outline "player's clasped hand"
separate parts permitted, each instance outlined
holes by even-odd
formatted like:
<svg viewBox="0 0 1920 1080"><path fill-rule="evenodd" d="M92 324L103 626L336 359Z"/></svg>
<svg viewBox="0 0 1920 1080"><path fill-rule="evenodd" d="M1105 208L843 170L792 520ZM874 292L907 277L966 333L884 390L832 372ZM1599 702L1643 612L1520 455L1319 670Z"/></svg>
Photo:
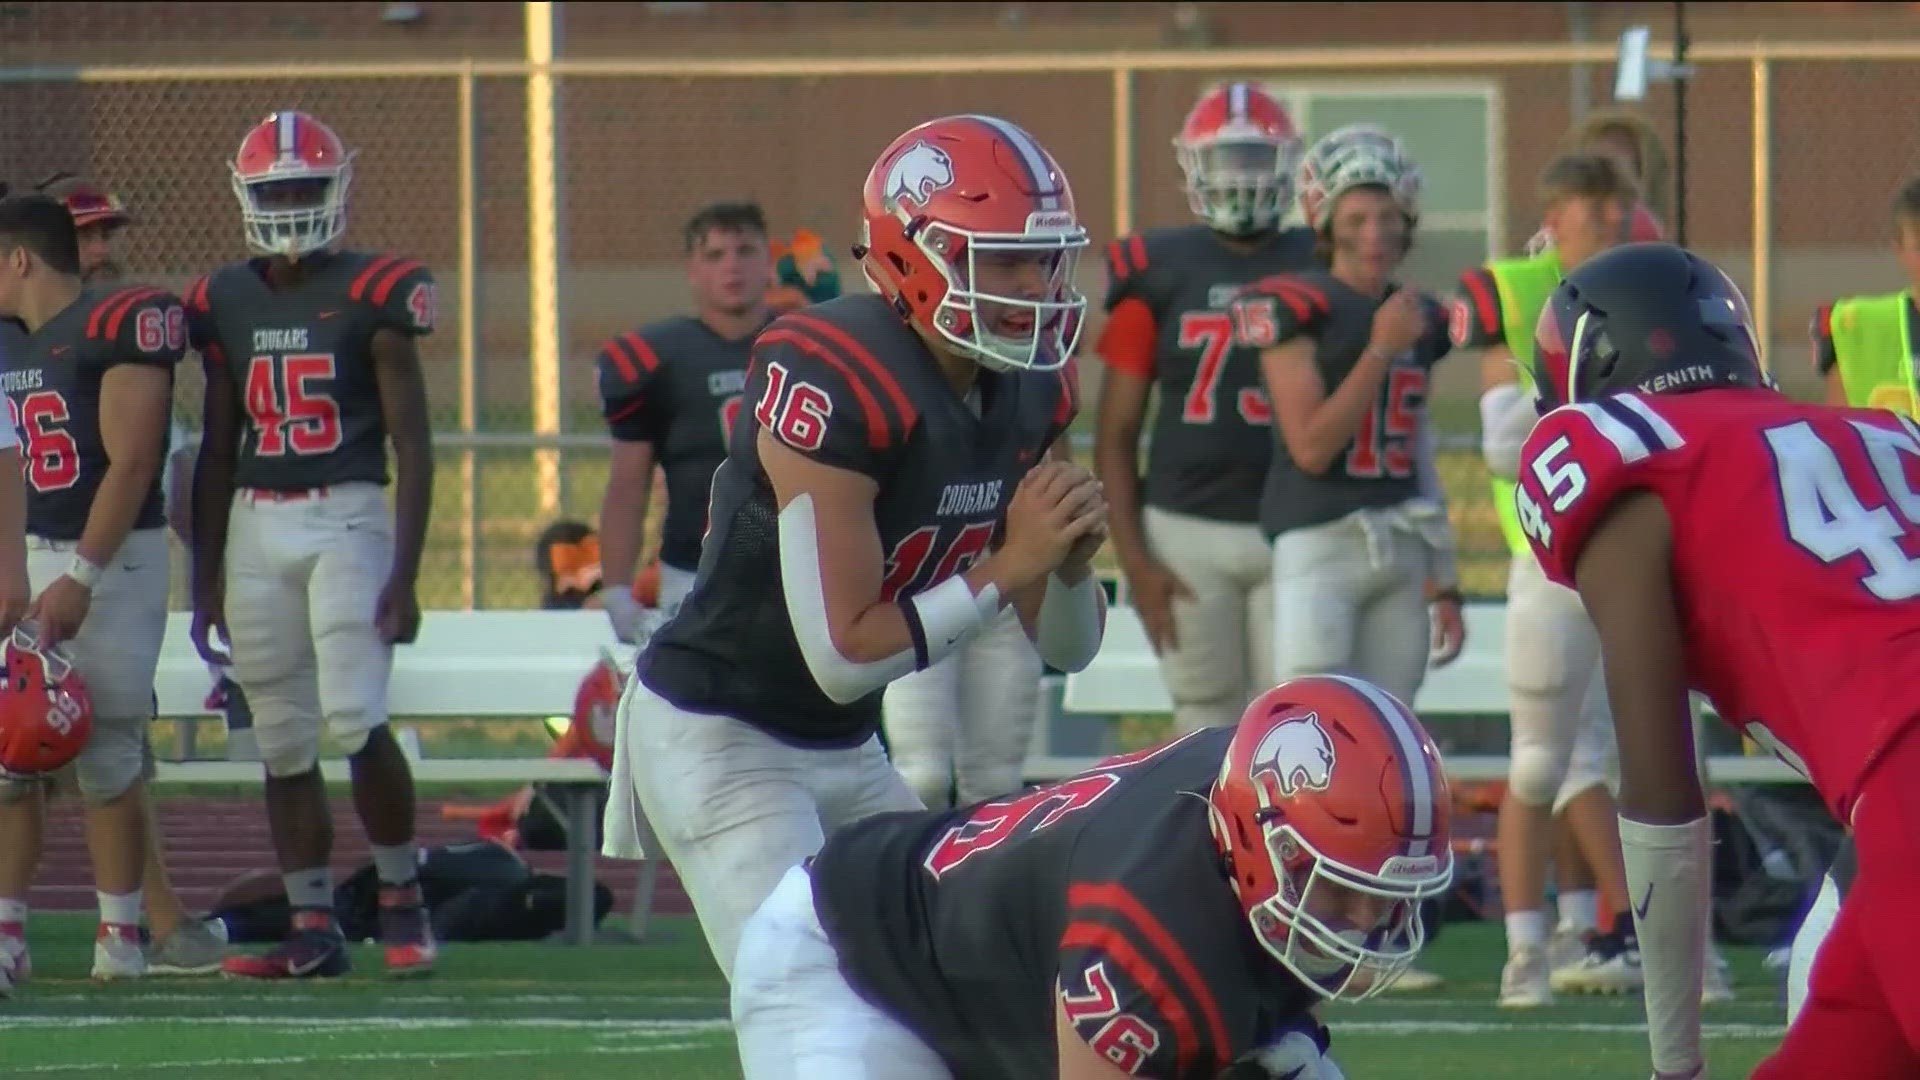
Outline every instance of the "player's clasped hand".
<svg viewBox="0 0 1920 1080"><path fill-rule="evenodd" d="M39 640L42 645L50 648L74 637L90 610L91 594L87 588L63 573L54 579L35 599L27 617L39 624Z"/></svg>
<svg viewBox="0 0 1920 1080"><path fill-rule="evenodd" d="M200 657L208 663L223 667L231 665L231 655L213 644L215 631L229 650L231 643L224 616L224 602L223 589L217 582L195 590L190 631L191 639Z"/></svg>
<svg viewBox="0 0 1920 1080"><path fill-rule="evenodd" d="M1441 596L1430 601L1431 632L1433 644L1430 653L1430 666L1437 669L1443 667L1457 659L1463 650L1466 636L1462 601L1452 596Z"/></svg>
<svg viewBox="0 0 1920 1080"><path fill-rule="evenodd" d="M414 587L408 582L390 580L380 595L375 621L383 641L388 644L410 644L417 638L421 615Z"/></svg>
<svg viewBox="0 0 1920 1080"><path fill-rule="evenodd" d="M1081 541L1105 534L1106 503L1098 481L1086 468L1073 463L1049 459L1028 472L1018 486L1008 507L1002 555L1008 562L1015 588L1026 586L1066 564Z"/></svg>
<svg viewBox="0 0 1920 1080"><path fill-rule="evenodd" d="M1411 347L1429 329L1429 316L1420 294L1414 289L1401 289L1383 302L1373 315L1369 345L1369 349L1387 357L1397 356Z"/></svg>

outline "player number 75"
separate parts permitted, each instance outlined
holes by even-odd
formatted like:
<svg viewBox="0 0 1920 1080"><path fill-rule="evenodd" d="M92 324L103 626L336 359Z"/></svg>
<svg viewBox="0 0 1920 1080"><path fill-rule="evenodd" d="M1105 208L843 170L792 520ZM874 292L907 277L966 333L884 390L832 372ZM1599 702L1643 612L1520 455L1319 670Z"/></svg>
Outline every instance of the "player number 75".
<svg viewBox="0 0 1920 1080"><path fill-rule="evenodd" d="M1531 470L1554 514L1564 513L1584 492L1587 486L1587 476L1578 461L1559 461L1571 448L1570 438L1563 435L1548 445L1531 463ZM1551 546L1552 530L1545 513L1523 484L1516 491L1516 512L1523 531L1546 548Z"/></svg>

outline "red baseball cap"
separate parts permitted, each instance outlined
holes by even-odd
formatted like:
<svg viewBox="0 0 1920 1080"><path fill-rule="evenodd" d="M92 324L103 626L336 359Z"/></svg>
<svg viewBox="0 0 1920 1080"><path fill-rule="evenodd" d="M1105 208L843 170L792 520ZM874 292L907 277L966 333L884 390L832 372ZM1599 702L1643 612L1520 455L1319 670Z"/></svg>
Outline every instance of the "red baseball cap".
<svg viewBox="0 0 1920 1080"><path fill-rule="evenodd" d="M132 219L120 197L97 183L65 173L57 173L37 186L38 191L62 202L68 209L78 229L101 224L128 225Z"/></svg>

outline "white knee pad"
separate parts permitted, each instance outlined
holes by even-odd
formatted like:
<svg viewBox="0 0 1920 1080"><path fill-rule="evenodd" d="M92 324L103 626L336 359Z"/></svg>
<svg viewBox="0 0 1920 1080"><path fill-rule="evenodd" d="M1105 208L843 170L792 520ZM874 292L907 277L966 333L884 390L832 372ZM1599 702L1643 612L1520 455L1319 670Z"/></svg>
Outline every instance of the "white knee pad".
<svg viewBox="0 0 1920 1080"><path fill-rule="evenodd" d="M1508 790L1517 799L1528 806L1545 807L1553 805L1568 775L1568 758L1549 746L1522 741L1516 734L1511 751L1508 779Z"/></svg>
<svg viewBox="0 0 1920 1080"><path fill-rule="evenodd" d="M302 775L316 768L319 758L319 732L316 725L309 722L287 721L269 724L256 721L255 730L261 759L269 776L282 778Z"/></svg>
<svg viewBox="0 0 1920 1080"><path fill-rule="evenodd" d="M382 719L376 722L364 713L330 714L326 720L328 731L334 743L345 757L353 757L362 751L372 733L386 726L386 721Z"/></svg>
<svg viewBox="0 0 1920 1080"><path fill-rule="evenodd" d="M119 797L141 779L145 761L145 738L147 719L143 716L120 718L96 715L92 731L87 743L73 763L75 781L82 799L90 805L99 805Z"/></svg>

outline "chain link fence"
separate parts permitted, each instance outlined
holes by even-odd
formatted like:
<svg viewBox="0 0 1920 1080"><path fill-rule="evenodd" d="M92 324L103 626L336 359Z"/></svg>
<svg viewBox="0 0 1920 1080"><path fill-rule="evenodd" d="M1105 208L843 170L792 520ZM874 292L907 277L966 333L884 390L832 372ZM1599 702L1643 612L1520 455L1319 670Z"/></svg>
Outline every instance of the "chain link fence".
<svg viewBox="0 0 1920 1080"><path fill-rule="evenodd" d="M1188 220L1168 140L1197 92L1224 76L1264 78L1291 100L1312 136L1352 119L1379 118L1407 137L1427 167L1432 199L1408 274L1423 286L1444 291L1464 267L1519 249L1539 222L1532 184L1573 121L1574 79L1588 77L1590 100L1606 101L1609 49L1547 44L1536 48L1135 54L984 58L977 63L575 60L558 63L555 145L558 216L560 436L532 436L536 346L531 308L530 205L545 194L529 183L528 67L499 54L458 64L366 63L328 67L28 69L0 51L0 174L19 183L62 169L88 173L120 192L136 215L125 258L132 276L175 288L246 252L225 162L247 128L277 107L311 110L357 149L348 243L425 259L441 281L441 330L423 343L438 432L439 475L422 599L431 607L524 607L537 601L533 540L557 516L594 521L607 467L590 360L605 337L688 306L679 250L681 223L707 201L757 198L780 235L806 226L825 236L850 287L861 287L847 260L860 182L878 147L915 121L946 112L983 111L1016 117L1053 150L1073 178L1082 212L1100 244L1120 229ZM1777 374L1802 397L1818 393L1803 338L1813 306L1841 294L1894 288L1901 277L1887 247L1888 199L1915 164L1908 140L1890 135L1883 118L1915 115L1920 93L1910 57L1890 44L1878 58L1854 48L1800 46L1781 59L1752 46L1702 48L1688 98L1686 240L1723 264L1754 295ZM1506 566L1476 446L1478 366L1465 357L1444 365L1433 407L1449 445L1444 467L1462 540L1468 591L1498 596ZM1640 109L1670 141L1675 136L1670 88L1657 88ZM179 413L190 423L201 400L198 365L188 363L179 378ZM542 484L535 447L558 448L560 485ZM1083 286L1096 299L1104 288L1098 259L1086 261ZM1088 401L1097 391L1098 365L1084 365Z"/></svg>

